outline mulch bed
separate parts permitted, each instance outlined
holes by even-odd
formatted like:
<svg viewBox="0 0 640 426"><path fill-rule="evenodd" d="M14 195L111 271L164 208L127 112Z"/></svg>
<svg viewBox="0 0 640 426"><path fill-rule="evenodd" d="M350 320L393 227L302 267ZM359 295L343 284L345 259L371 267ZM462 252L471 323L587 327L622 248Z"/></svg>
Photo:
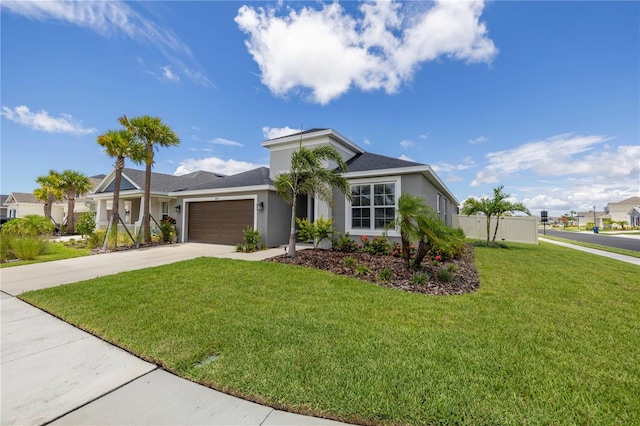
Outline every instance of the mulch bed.
<svg viewBox="0 0 640 426"><path fill-rule="evenodd" d="M450 282L434 280L428 266L423 264L419 272L425 275L427 281L423 284L414 284L414 275L416 271L406 269L402 258L386 255L380 256L361 252L347 253L330 250L319 250L315 251L310 249L297 251L296 257L290 258L285 254L265 260L279 263L292 264L329 271L338 275L344 275L363 280L385 287L393 288L409 292L439 295L452 295L470 293L476 291L479 287L479 274L474 262L474 250L472 244L467 244L464 254L461 258L445 262L441 262L437 268L447 268L449 264L455 264L457 268ZM391 278L385 281L378 278L380 273L385 268L389 268L392 272ZM345 266L346 257L352 257L355 261L355 266ZM358 274L358 265L366 266L367 272Z"/></svg>

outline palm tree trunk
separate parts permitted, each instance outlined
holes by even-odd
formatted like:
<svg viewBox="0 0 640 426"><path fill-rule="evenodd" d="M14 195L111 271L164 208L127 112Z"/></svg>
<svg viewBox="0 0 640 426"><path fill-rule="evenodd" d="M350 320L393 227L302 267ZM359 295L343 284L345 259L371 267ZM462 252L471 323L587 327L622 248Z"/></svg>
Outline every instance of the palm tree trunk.
<svg viewBox="0 0 640 426"><path fill-rule="evenodd" d="M490 244L490 225L491 217L489 214L487 217L487 225L486 223L487 229L486 228L487 234L487 238L486 242L487 248Z"/></svg>
<svg viewBox="0 0 640 426"><path fill-rule="evenodd" d="M495 242L497 235L499 224L500 216L497 216L496 226L495 227L494 234L492 240L492 244L495 243Z"/></svg>
<svg viewBox="0 0 640 426"><path fill-rule="evenodd" d="M75 193L74 195L68 194L67 225L67 234L73 234L75 231L74 213L75 205Z"/></svg>
<svg viewBox="0 0 640 426"><path fill-rule="evenodd" d="M296 257L296 237L295 226L296 220L295 222L296 216L296 197L294 196L292 200L291 219L291 226L289 240L288 257Z"/></svg>
<svg viewBox="0 0 640 426"><path fill-rule="evenodd" d="M121 182L122 171L124 164L124 157L119 156L116 161L115 169L114 186L112 206L112 215L110 221L111 226L115 226L115 247L117 247L117 231L118 227L119 211L119 194Z"/></svg>
<svg viewBox="0 0 640 426"><path fill-rule="evenodd" d="M153 146L148 146L147 152L148 158L147 165L146 163L145 178L144 203L143 213L144 215L144 239L145 243L151 243L150 215L150 191L151 173L151 169L153 162ZM151 152L149 154L149 148Z"/></svg>

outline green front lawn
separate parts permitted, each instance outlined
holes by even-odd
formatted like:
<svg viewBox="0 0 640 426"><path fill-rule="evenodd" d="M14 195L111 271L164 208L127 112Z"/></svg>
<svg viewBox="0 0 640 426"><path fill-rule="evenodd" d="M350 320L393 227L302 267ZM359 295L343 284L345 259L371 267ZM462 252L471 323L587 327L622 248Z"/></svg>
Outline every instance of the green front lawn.
<svg viewBox="0 0 640 426"><path fill-rule="evenodd" d="M430 296L389 289L320 271L276 263L204 258L24 294L20 297L182 376L232 394L280 408L352 422L394 424L640 424L640 286L637 266L542 242L540 246L510 244L508 249L476 247L476 261L482 278L479 292L462 296Z"/></svg>

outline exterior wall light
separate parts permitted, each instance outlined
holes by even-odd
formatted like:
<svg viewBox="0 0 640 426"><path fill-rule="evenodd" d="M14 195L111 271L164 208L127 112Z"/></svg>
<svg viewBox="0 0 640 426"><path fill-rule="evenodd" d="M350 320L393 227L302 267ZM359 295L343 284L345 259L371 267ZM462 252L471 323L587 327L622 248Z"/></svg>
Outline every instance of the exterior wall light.
<svg viewBox="0 0 640 426"><path fill-rule="evenodd" d="M175 211L175 213L179 214L181 211L181 205L179 204L177 205L176 205L174 209Z"/></svg>
<svg viewBox="0 0 640 426"><path fill-rule="evenodd" d="M256 204L256 210L260 212L262 212L264 209L264 202L261 202Z"/></svg>

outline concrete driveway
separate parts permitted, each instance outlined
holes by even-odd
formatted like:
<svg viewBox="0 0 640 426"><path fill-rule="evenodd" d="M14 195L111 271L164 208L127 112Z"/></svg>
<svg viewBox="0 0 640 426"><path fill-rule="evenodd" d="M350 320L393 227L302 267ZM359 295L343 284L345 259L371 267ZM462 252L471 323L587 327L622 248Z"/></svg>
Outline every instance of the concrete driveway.
<svg viewBox="0 0 640 426"><path fill-rule="evenodd" d="M165 264L203 256L258 260L284 253L279 248L250 254L236 253L233 247L202 244L185 243L0 269L1 352L0 425L77 424L141 424L282 425L335 425L340 423L280 411L227 395L180 378L165 371L19 300L13 296L26 291L50 287L116 273Z"/></svg>

